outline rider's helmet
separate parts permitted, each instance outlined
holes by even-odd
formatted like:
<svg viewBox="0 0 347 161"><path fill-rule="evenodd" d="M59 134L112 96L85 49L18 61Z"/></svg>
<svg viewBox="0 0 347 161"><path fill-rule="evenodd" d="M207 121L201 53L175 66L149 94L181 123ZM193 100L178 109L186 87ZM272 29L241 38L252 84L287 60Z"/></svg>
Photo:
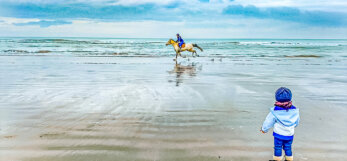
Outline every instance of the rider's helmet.
<svg viewBox="0 0 347 161"><path fill-rule="evenodd" d="M176 36L180 36L178 32L176 35Z"/></svg>

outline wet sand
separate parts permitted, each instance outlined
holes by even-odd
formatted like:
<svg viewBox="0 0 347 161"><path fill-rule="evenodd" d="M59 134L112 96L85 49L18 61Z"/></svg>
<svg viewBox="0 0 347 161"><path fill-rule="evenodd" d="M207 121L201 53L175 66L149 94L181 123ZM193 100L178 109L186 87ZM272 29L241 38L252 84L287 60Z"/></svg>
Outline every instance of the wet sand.
<svg viewBox="0 0 347 161"><path fill-rule="evenodd" d="M170 57L96 57L32 56L24 57L18 56L1 56L0 62L1 82L1 103L0 160L43 161L55 161L118 160L122 161L145 160L178 160L182 161L203 160L216 160L251 161L272 159L273 133L263 134L259 132L261 125L274 101L273 94L279 86L286 86L292 89L295 105L301 109L301 124L297 127L293 148L295 160L308 161L344 160L347 152L346 99L346 58L331 66L329 59L305 58L236 58L215 58L207 57L184 59L180 58L177 65Z"/></svg>

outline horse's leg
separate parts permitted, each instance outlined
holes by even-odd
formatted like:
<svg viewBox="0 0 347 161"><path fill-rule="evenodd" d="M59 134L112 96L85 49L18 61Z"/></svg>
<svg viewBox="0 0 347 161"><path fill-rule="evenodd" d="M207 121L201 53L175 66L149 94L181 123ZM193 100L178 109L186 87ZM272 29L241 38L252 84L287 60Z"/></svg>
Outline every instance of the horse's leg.
<svg viewBox="0 0 347 161"><path fill-rule="evenodd" d="M198 58L199 56L195 50L195 54Z"/></svg>
<svg viewBox="0 0 347 161"><path fill-rule="evenodd" d="M191 48L192 49L187 50L192 53L192 57L194 57L194 54L195 50Z"/></svg>
<svg viewBox="0 0 347 161"><path fill-rule="evenodd" d="M194 49L192 54L194 58L197 54L196 50L195 51ZM194 54L195 54L195 55L194 56Z"/></svg>
<svg viewBox="0 0 347 161"><path fill-rule="evenodd" d="M188 51L192 53L192 57L194 57L194 54L193 49L189 49Z"/></svg>

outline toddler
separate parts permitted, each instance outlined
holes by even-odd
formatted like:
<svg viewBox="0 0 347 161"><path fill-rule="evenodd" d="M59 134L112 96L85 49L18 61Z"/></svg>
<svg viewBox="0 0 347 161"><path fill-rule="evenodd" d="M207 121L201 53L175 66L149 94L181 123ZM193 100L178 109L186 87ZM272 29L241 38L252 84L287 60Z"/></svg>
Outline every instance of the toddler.
<svg viewBox="0 0 347 161"><path fill-rule="evenodd" d="M299 111L292 103L291 98L292 100L292 93L288 88L282 87L276 91L275 96L276 100L275 107L271 108L269 113L266 118L261 129L261 132L265 133L269 131L269 129L273 127L274 145L274 153L273 160L278 161L282 161L282 148L285 153L285 160L289 161L293 161L293 156L291 147L292 145L294 134L294 129L298 124L300 119L299 115Z"/></svg>

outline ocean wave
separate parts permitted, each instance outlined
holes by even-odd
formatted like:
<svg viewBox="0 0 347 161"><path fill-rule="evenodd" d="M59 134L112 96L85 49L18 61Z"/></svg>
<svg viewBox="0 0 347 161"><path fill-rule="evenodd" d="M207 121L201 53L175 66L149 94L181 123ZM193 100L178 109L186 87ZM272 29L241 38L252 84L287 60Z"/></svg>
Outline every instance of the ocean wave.
<svg viewBox="0 0 347 161"><path fill-rule="evenodd" d="M2 52L7 53L29 53L29 51L24 50L20 50L11 49L7 50L3 50Z"/></svg>
<svg viewBox="0 0 347 161"><path fill-rule="evenodd" d="M44 50L32 51L22 50L10 49L8 50L4 50L1 52L6 53L15 53L13 54L18 53L22 54L25 53L49 53L53 51L48 50Z"/></svg>
<svg viewBox="0 0 347 161"><path fill-rule="evenodd" d="M60 51L63 52L76 53L92 53L97 52L99 51L85 50L69 50L65 51Z"/></svg>
<svg viewBox="0 0 347 161"><path fill-rule="evenodd" d="M80 40L64 39L23 39L25 40L20 40L17 42L22 43L46 43L69 44L114 44L111 42L106 42L98 40Z"/></svg>
<svg viewBox="0 0 347 161"><path fill-rule="evenodd" d="M10 41L6 39L2 39L0 45L0 52L1 56L6 55L26 55L65 56L113 56L120 57L125 56L166 57L170 57L175 56L175 53L171 46L166 47L165 44L166 40L158 39L109 39L83 38L79 39L59 38L44 38L46 39L39 38L17 39L17 38ZM187 43L196 43L204 49L204 52L197 51L201 57L207 57L216 58L220 57L251 58L257 59L268 58L307 58L330 57L340 57L341 55L345 55L347 41L343 40L338 40L334 41L328 40L187 40ZM182 55L190 57L192 53L186 52L182 52Z"/></svg>
<svg viewBox="0 0 347 161"><path fill-rule="evenodd" d="M95 50L69 50L65 51L61 50L62 51L56 50L47 50L42 50L31 51L23 50L5 50L0 53L2 56L7 55L14 55L12 56L21 55L34 56L38 55L53 56L60 56L67 55L81 57L97 57L101 56L101 57L105 56L110 57L114 56L117 57L170 57L175 56L175 52L171 51L162 52L160 51L148 52L135 50L131 51L127 50L114 51L110 50L111 51ZM199 57L218 58L276 58L284 57L289 58L319 58L324 56L312 54L302 55L304 54L298 55L290 55L292 54L285 55L270 53L250 53L252 52L244 53L240 52L232 53L214 53L207 52L203 53L199 53ZM183 52L182 55L184 57L191 57L191 53L187 52Z"/></svg>
<svg viewBox="0 0 347 161"><path fill-rule="evenodd" d="M286 55L283 57L292 58L320 58L324 56L319 55Z"/></svg>
<svg viewBox="0 0 347 161"><path fill-rule="evenodd" d="M253 45L271 47L275 47L292 48L309 48L326 47L332 47L343 46L347 46L347 44L342 44L337 42L331 43L325 43L319 42L321 43L305 42L290 42L272 41L254 41L246 42L243 41L239 42L239 45Z"/></svg>

